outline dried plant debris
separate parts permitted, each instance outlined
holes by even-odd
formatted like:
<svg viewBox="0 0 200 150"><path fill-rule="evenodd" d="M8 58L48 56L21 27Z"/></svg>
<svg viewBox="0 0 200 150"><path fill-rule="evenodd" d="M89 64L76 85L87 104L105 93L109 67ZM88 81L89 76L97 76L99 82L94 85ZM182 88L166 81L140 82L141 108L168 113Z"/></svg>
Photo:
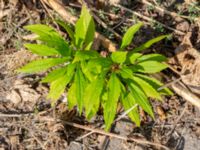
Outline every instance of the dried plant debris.
<svg viewBox="0 0 200 150"><path fill-rule="evenodd" d="M81 130L77 128L67 126L53 119L54 110L51 108L50 103L46 98L49 89L47 84L40 84L36 75L32 75L22 74L16 77L15 70L30 61L37 58L22 47L25 41L32 41L36 38L24 30L22 26L37 23L45 23L47 22L55 27L50 15L57 18L59 16L56 11L61 14L62 10L71 11L69 20L77 16L80 10L75 7L71 8L71 4L78 5L78 1L70 0L58 0L63 9L53 10L56 5L45 9L40 0L0 0L0 99L0 149L3 150L11 149L15 150L32 149L52 149L64 150L101 149L105 138L105 135L93 134L87 135L88 131ZM170 53L170 56L175 55L169 62L175 68L180 72L181 78L185 85L189 87L196 94L200 94L200 63L199 59L200 45L200 8L200 2L196 0L145 0L152 4L161 8L177 14L187 16L192 18L184 18L169 15L145 4L141 1L119 0L109 0L107 1L99 0L87 2L93 6L91 9L109 27L121 35L138 19L135 15L130 14L111 5L116 4L120 4L144 16L155 19L161 23L178 31L185 32L181 35L175 33L173 39L165 42L164 47L158 43L154 48L156 51L162 49L161 53ZM184 98L175 95L166 98L163 102L153 101L154 110L156 113L155 120L149 119L147 115L144 111L139 112L143 119L142 124L140 128L135 127L126 117L117 122L113 131L119 135L146 139L150 141L167 145L170 149L199 150L200 134L200 110L192 105L186 102ZM66 95L64 94L56 105L55 112L55 117L61 120L75 122L87 126L99 128L103 123L102 114L101 109L98 113L97 117L90 122L85 121L83 116L77 118L77 113L76 108L69 110L66 103ZM145 22L145 30L135 36L136 45L144 42L148 39L164 33L168 34L173 32L160 24L156 24L150 21L146 21L141 18L140 20ZM156 147L141 146L132 142L111 138L107 145L107 149L135 149L137 150L160 149ZM112 41L117 43L114 36L105 29L97 27L97 31L104 32L107 37L111 37ZM186 104L189 105L179 121L176 120L182 113ZM108 56L108 52L103 47L102 55ZM103 43L93 45L98 49ZM172 76L171 72L167 72L166 76ZM67 16L62 17L68 21ZM147 37L142 35L148 33ZM106 47L110 45L108 41Z"/></svg>
<svg viewBox="0 0 200 150"><path fill-rule="evenodd" d="M34 106L39 98L40 98L41 95L34 90L34 89L30 87L30 85L25 84L24 85L23 80L16 80L13 86L13 87L10 92L9 91L6 97L8 99L12 102L17 105L20 103L25 102L29 102L30 106L32 102L32 106Z"/></svg>
<svg viewBox="0 0 200 150"><path fill-rule="evenodd" d="M41 121L37 120L37 118L30 114L26 116L18 118L13 119L5 122L5 118L4 122L0 123L4 130L0 130L0 138L2 142L0 142L0 146L1 148L10 149L36 149L34 148L41 149L56 149L54 148L60 149L64 149L68 148L68 145L66 139L65 141L65 137L67 138L68 134L67 136L64 131L65 129L63 125L59 123L55 122L49 122L45 123ZM0 117L1 121L3 121L2 119L1 119Z"/></svg>
<svg viewBox="0 0 200 150"><path fill-rule="evenodd" d="M20 66L21 67L28 62L37 58L37 57L38 56L34 55L28 51L26 50L22 50L15 52L9 55L6 55L2 56L2 59L5 61L1 63L5 63L5 68L4 73L11 75L15 74L16 68L17 70Z"/></svg>
<svg viewBox="0 0 200 150"><path fill-rule="evenodd" d="M181 44L176 48L175 52L176 54L174 58L170 60L170 63L178 64L181 68L181 73L184 77L182 79L183 82L194 92L198 94L199 94L200 88L200 75L199 77L200 71L200 52L192 46L190 38L191 38L191 34L190 32L186 34Z"/></svg>

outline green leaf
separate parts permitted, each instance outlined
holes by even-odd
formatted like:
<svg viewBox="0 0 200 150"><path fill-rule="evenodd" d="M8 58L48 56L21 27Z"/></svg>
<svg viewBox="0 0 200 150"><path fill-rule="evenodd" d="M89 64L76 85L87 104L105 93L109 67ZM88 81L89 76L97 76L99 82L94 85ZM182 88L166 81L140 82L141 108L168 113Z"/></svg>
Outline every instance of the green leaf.
<svg viewBox="0 0 200 150"><path fill-rule="evenodd" d="M101 103L103 108L105 108L105 103L108 99L108 93L107 88L104 88L102 92L101 99L102 103Z"/></svg>
<svg viewBox="0 0 200 150"><path fill-rule="evenodd" d="M138 107L136 101L132 95L133 94L128 93L128 92L122 83L121 84L121 100L122 104L124 107L125 111L129 111L128 115L131 119L134 123L135 122L137 126L140 126L140 116L138 111ZM131 111L129 110L132 109ZM133 108L134 107L136 108Z"/></svg>
<svg viewBox="0 0 200 150"><path fill-rule="evenodd" d="M84 101L84 93L86 85L86 83L87 83L83 74L79 66L76 71L75 77L75 81L73 82L75 82L76 96L76 100L78 105L79 113L80 115L82 112Z"/></svg>
<svg viewBox="0 0 200 150"><path fill-rule="evenodd" d="M80 17L76 23L75 28L75 44L78 49L80 49L84 46L83 45L85 39L86 33L84 30L83 25L84 20L82 16L82 18Z"/></svg>
<svg viewBox="0 0 200 150"><path fill-rule="evenodd" d="M140 27L144 24L140 22L130 27L124 35L122 41L122 43L120 49L123 49L130 44L134 36L134 35L140 28Z"/></svg>
<svg viewBox="0 0 200 150"><path fill-rule="evenodd" d="M127 67L122 67L124 68L121 68L119 72L122 77L122 78L127 79L132 79L133 78L133 74L132 70Z"/></svg>
<svg viewBox="0 0 200 150"><path fill-rule="evenodd" d="M161 100L162 99L158 91L153 88L149 83L144 80L143 80L140 78L136 76L133 76L132 78L133 82L134 80L136 84L137 83L142 90L143 90L146 95L146 96L158 99L159 100Z"/></svg>
<svg viewBox="0 0 200 150"><path fill-rule="evenodd" d="M52 101L53 104L54 102L54 101L58 99L64 91L67 85L71 80L73 76L74 72L75 66L74 64L69 64L67 67L67 69L63 75L64 76L62 76L55 80L51 83L50 90L48 95L48 99L49 97Z"/></svg>
<svg viewBox="0 0 200 150"><path fill-rule="evenodd" d="M61 64L68 61L70 59L65 57L63 58L50 58L38 60L33 61L29 63L21 68L17 70L18 72L29 73L35 73L47 70L48 69L59 64Z"/></svg>
<svg viewBox="0 0 200 150"><path fill-rule="evenodd" d="M69 109L71 109L76 105L78 106L79 114L83 113L82 112L83 107L84 103L84 92L87 85L86 86L87 82L88 81L86 81L84 76L80 68L80 66L79 66L75 69L77 69L75 74L75 78L74 81L68 91L67 98L68 96L68 103Z"/></svg>
<svg viewBox="0 0 200 150"><path fill-rule="evenodd" d="M88 29L84 44L84 49L86 50L90 50L92 46L94 40L95 32L95 24L93 19L92 17L88 28Z"/></svg>
<svg viewBox="0 0 200 150"><path fill-rule="evenodd" d="M137 63L139 64L131 67L129 67L133 69L131 70L135 72L152 73L156 73L161 71L167 68L169 66L166 64L155 61L143 61L145 62Z"/></svg>
<svg viewBox="0 0 200 150"><path fill-rule="evenodd" d="M83 45L86 50L89 50L92 44L94 37L95 30L94 21L92 17L87 9L85 5L83 5L80 17L78 21L76 22L75 29L75 35L76 43L75 41L77 48L83 48Z"/></svg>
<svg viewBox="0 0 200 150"><path fill-rule="evenodd" d="M144 55L138 58L137 59L138 62L147 61L151 61L149 60L161 62L168 60L167 59L165 56L159 54L148 54Z"/></svg>
<svg viewBox="0 0 200 150"><path fill-rule="evenodd" d="M38 24L33 24L35 25L30 25L23 27L26 29L33 32L34 33L35 33L40 36L39 37L38 39L42 41L46 44L47 44L47 46L54 48L63 56L70 56L71 54L71 50L68 43L52 28L46 25Z"/></svg>
<svg viewBox="0 0 200 150"><path fill-rule="evenodd" d="M44 78L43 78L41 82L44 83L52 82L59 78L63 76L67 70L67 69L66 65L65 67L59 68L52 71Z"/></svg>
<svg viewBox="0 0 200 150"><path fill-rule="evenodd" d="M75 57L73 61L73 64L75 62L87 60L93 58L95 58L100 57L99 53L96 51L80 51L80 50L76 52Z"/></svg>
<svg viewBox="0 0 200 150"><path fill-rule="evenodd" d="M145 75L139 74L135 74L135 76L137 76L149 83L155 90L159 90L157 89L159 88L164 85L159 81L154 78L149 77ZM173 93L167 88L165 88L159 91L158 92L163 95L173 95Z"/></svg>
<svg viewBox="0 0 200 150"><path fill-rule="evenodd" d="M131 95L133 94L128 93L130 94L125 95L121 100L124 107L125 111L127 111L133 107L133 106L137 105L137 103L133 96ZM140 126L140 116L138 110L138 108L136 107L134 108L133 109L133 110L128 113L128 115L131 119L132 121L136 123L137 126Z"/></svg>
<svg viewBox="0 0 200 150"><path fill-rule="evenodd" d="M112 61L110 59L106 58L99 57L97 58L91 59L87 62L85 61L81 61L81 68L84 74L89 81L93 81L99 74L106 74L106 72L108 72L111 65L112 65Z"/></svg>
<svg viewBox="0 0 200 150"><path fill-rule="evenodd" d="M154 98L161 100L161 97L158 91L153 88L149 83L136 76L133 76L133 75L132 71L128 68L127 67L123 67L120 71L121 76L125 79L130 79L134 81L144 92L146 95L146 96Z"/></svg>
<svg viewBox="0 0 200 150"><path fill-rule="evenodd" d="M28 25L24 27L26 29L33 32L42 37L46 37L48 35L60 36L52 27L45 25L39 24L36 24L32 25Z"/></svg>
<svg viewBox="0 0 200 150"><path fill-rule="evenodd" d="M134 64L137 59L141 56L143 55L141 53L137 53L129 52L127 56L128 61L132 64Z"/></svg>
<svg viewBox="0 0 200 150"><path fill-rule="evenodd" d="M97 77L95 75L91 73L89 66L88 68L88 63L85 61L81 61L81 63L80 63L82 71L86 78L91 82Z"/></svg>
<svg viewBox="0 0 200 150"><path fill-rule="evenodd" d="M86 88L84 96L84 98L86 117L89 119L95 115L98 110L100 102L100 96L102 92L104 83L104 79L101 77L97 77L96 79L89 84L88 85Z"/></svg>
<svg viewBox="0 0 200 150"><path fill-rule="evenodd" d="M76 85L73 81L73 83L69 89L67 93L67 100L69 109L72 109L75 105L79 105L77 104L76 93Z"/></svg>
<svg viewBox="0 0 200 150"><path fill-rule="evenodd" d="M127 52L117 51L115 53L114 51L111 55L111 58L113 62L121 64L124 62L125 62L126 58Z"/></svg>
<svg viewBox="0 0 200 150"><path fill-rule="evenodd" d="M25 47L31 51L31 52L40 56L48 56L59 55L60 53L54 48L49 47L45 45L39 44L24 44Z"/></svg>
<svg viewBox="0 0 200 150"><path fill-rule="evenodd" d="M115 117L117 106L118 101L120 94L121 90L120 83L121 85L120 81L115 73L112 73L108 82L108 98L105 102L104 107L104 115L105 125L106 125L105 129L107 132L110 128L112 124Z"/></svg>
<svg viewBox="0 0 200 150"><path fill-rule="evenodd" d="M88 68L94 69L92 68L98 67L96 68L101 67L103 69L107 70L111 67L112 63L112 61L108 58L98 57L100 58L95 58L91 60L89 60L88 64Z"/></svg>
<svg viewBox="0 0 200 150"><path fill-rule="evenodd" d="M142 90L133 82L128 81L127 83L131 91L131 93L134 98L139 105L140 106L145 110L143 111L145 111L153 118L154 118L154 114L151 106L147 98Z"/></svg>
<svg viewBox="0 0 200 150"><path fill-rule="evenodd" d="M111 60L106 58L98 57L99 58L90 59L88 62L84 61L81 62L81 68L84 74L89 81L93 81L99 74L106 74L109 70L110 66L112 65L112 61Z"/></svg>
<svg viewBox="0 0 200 150"><path fill-rule="evenodd" d="M60 20L57 20L56 22L65 29L72 41L75 42L74 33L70 26L71 25L69 25L66 23Z"/></svg>
<svg viewBox="0 0 200 150"><path fill-rule="evenodd" d="M146 49L152 46L153 44L158 42L165 38L169 37L169 35L161 35L163 36L159 36L150 40L138 47L132 50L135 52L141 51Z"/></svg>

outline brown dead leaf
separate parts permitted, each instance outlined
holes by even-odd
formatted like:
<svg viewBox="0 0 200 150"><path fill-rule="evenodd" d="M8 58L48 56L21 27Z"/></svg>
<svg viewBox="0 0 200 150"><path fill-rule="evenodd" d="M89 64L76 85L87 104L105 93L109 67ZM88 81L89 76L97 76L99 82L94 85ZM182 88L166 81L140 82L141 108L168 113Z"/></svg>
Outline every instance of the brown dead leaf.
<svg viewBox="0 0 200 150"><path fill-rule="evenodd" d="M145 123L147 120L147 116L144 111L144 110L140 108L140 110L139 108L140 114L144 121Z"/></svg>
<svg viewBox="0 0 200 150"><path fill-rule="evenodd" d="M25 88L27 89L19 89L19 94L20 92L23 101L26 102L28 101L34 103L39 99L40 95L34 90L30 88Z"/></svg>
<svg viewBox="0 0 200 150"><path fill-rule="evenodd" d="M185 0L186 5L187 4L196 3L198 1L196 0Z"/></svg>
<svg viewBox="0 0 200 150"><path fill-rule="evenodd" d="M25 83L24 82L23 80L19 79L17 79L14 84L12 89L11 90L7 95L7 99L12 100L10 101L17 105L18 104L22 102L32 102L30 103L35 104L41 95L35 91L35 90L31 88L31 86Z"/></svg>
<svg viewBox="0 0 200 150"><path fill-rule="evenodd" d="M65 121L70 120L75 116L77 112L76 113L76 109L69 110L66 103L61 103L57 106L56 110L56 114L60 119Z"/></svg>
<svg viewBox="0 0 200 150"><path fill-rule="evenodd" d="M159 116L160 120L165 120L166 119L166 115L162 107L161 106L157 106L156 109Z"/></svg>
<svg viewBox="0 0 200 150"><path fill-rule="evenodd" d="M176 25L176 29L184 32L188 32L190 28L190 24L186 21L183 21L181 22Z"/></svg>
<svg viewBox="0 0 200 150"><path fill-rule="evenodd" d="M22 101L21 97L17 91L16 90L12 90L11 92L7 94L6 99L10 100L11 102L17 105L18 104Z"/></svg>
<svg viewBox="0 0 200 150"><path fill-rule="evenodd" d="M20 142L19 141L19 136L17 135L12 135L8 138L10 139L11 146L12 144L12 149L17 149L17 144L18 146Z"/></svg>
<svg viewBox="0 0 200 150"><path fill-rule="evenodd" d="M8 74L12 74L14 73L16 69L18 69L24 65L32 60L37 59L35 58L39 57L31 53L27 50L21 50L19 51L18 51L9 55L6 55L5 58L6 66L6 70Z"/></svg>
<svg viewBox="0 0 200 150"><path fill-rule="evenodd" d="M181 66L181 74L191 74L183 78L182 81L195 93L199 94L200 92L200 54L193 46L190 40L192 34L189 31L185 36L181 44L176 48L175 52L176 54L169 62L173 64Z"/></svg>

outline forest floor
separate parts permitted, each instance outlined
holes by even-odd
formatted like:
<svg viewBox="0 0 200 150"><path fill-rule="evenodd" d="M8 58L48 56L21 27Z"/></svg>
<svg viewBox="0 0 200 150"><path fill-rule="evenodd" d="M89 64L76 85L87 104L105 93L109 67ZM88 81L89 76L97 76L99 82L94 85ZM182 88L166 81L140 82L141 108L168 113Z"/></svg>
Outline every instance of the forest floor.
<svg viewBox="0 0 200 150"><path fill-rule="evenodd" d="M156 44L144 53L159 53L167 56L170 68L157 75L164 83L172 89L175 95L171 96L163 97L163 102L156 101L152 101L155 114L155 120L153 120L141 110L140 114L142 119L141 127L137 127L126 116L113 125L110 133L107 133L102 129L103 123L102 113L99 114L89 122L84 117L77 114L76 110L68 110L65 95L60 99L54 108L51 107L50 102L46 98L49 88L47 84L39 83L43 74L16 74L15 70L36 57L23 48L23 43L33 41L34 36L25 30L22 26L38 23L49 24L55 27L61 34L66 35L53 19L63 18L61 9L55 9L58 4L73 16L77 17L80 13L80 2L73 0L54 1L54 5L49 4L47 0L0 0L0 150L42 149L53 150L94 150L98 149L103 150L157 150L165 148L177 150L200 150L200 86L200 3L193 0L138 0L134 1L128 0L110 0L106 1L98 0L87 0L86 2L93 13L96 23L96 30L118 46L120 42L121 37L127 28L138 21L144 22L144 26L137 34L130 48L140 44L156 36L166 34L172 34L172 38L163 41ZM97 40L96 47L99 51L105 51L105 48ZM149 144L144 142L149 140Z"/></svg>

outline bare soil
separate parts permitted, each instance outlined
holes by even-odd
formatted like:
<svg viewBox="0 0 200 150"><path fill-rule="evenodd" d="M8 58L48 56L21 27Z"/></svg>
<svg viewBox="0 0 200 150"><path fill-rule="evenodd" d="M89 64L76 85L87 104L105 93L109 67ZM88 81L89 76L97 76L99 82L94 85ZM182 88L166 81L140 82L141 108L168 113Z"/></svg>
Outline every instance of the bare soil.
<svg viewBox="0 0 200 150"><path fill-rule="evenodd" d="M82 116L78 115L76 109L70 111L67 108L66 97L63 95L58 101L55 107L51 107L49 100L46 98L49 88L48 84L41 84L40 80L44 73L38 74L16 74L15 70L37 57L26 50L23 46L24 43L32 41L33 36L22 27L29 24L42 23L52 25L65 36L64 31L56 25L52 18L59 18L59 15L47 5L43 5L40 0L0 0L0 105L0 150L44 149L53 150L93 150L97 149L110 150L125 150L129 149L140 150L155 150L163 149L158 146L151 146L129 141L124 141L118 138L109 138L102 134L92 133L88 135L89 131L64 123L67 122L75 123L86 127L102 129L103 123L103 118L101 112L89 122ZM150 53L155 52L163 54L169 58L168 62L173 69L166 70L157 76L166 84L182 76L187 75L181 80L181 84L187 87L188 91L198 96L200 95L200 54L200 3L188 0L150 0L146 1L164 10L190 17L187 18L180 16L168 14L146 4L142 1L138 1L122 0L124 1L111 0L107 2L99 0L97 1L87 1L94 13L101 21L97 21L96 26L97 30L115 43L120 43L120 38L116 34L122 35L126 28L138 20L144 21L144 26L141 31L137 34L130 48L140 44L156 36L164 34L172 34L172 38L155 44L152 48L145 51L145 53ZM200 108L196 107L186 100L186 98L179 95L174 91L174 96L163 97L163 102L152 101L156 117L154 121L142 111L140 112L142 119L142 123L141 127L137 127L126 117L115 123L112 128L111 132L124 137L146 140L164 145L170 149L179 150L200 150ZM80 3L76 1L61 0L58 2L70 10L72 14L78 16L80 9ZM117 8L112 5L116 3L142 15L143 17L139 17L122 8ZM146 20L144 16L146 16L160 22L161 24ZM100 45L97 49L105 53L105 48ZM100 25L102 22L106 24L107 29ZM113 29L116 33L109 31L109 29Z"/></svg>

